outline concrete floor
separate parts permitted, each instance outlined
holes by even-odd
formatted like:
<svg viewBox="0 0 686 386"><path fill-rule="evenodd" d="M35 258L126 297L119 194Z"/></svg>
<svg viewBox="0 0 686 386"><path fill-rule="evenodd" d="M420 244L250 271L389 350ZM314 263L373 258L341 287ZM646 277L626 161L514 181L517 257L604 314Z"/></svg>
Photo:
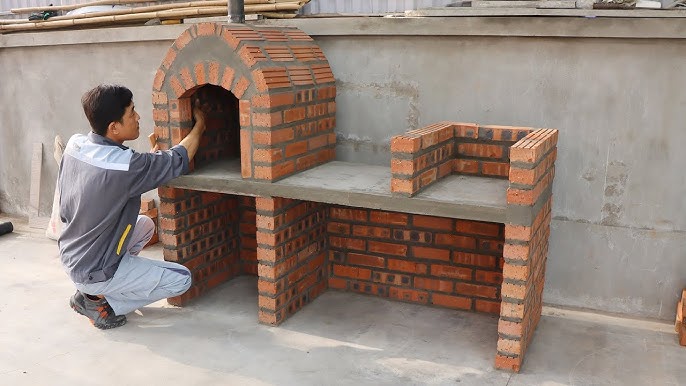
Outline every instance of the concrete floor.
<svg viewBox="0 0 686 386"><path fill-rule="evenodd" d="M220 385L402 385L425 384L496 385L686 385L686 348L678 346L672 324L653 321L643 321L575 311L546 308L519 375L494 370L493 364L497 335L497 317L402 303L362 295L329 291L277 328L256 324L256 279L249 277L234 279L185 308L176 308L159 302L130 315L127 326L107 331L97 330L67 306L73 289L57 260L56 243L15 221L18 231L0 237L0 342L0 385L141 385ZM162 249L153 246L142 254L160 259Z"/></svg>

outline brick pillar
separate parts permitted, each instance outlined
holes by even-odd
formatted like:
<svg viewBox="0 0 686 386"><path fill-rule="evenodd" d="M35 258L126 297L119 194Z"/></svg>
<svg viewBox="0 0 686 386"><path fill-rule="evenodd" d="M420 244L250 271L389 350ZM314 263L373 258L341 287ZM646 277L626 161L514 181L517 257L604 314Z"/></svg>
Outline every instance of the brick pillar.
<svg viewBox="0 0 686 386"><path fill-rule="evenodd" d="M499 336L495 364L497 368L519 371L527 348L541 315L543 288L550 230L552 194L552 184L554 176L554 164L556 157L557 130L541 129L531 133L510 148L510 169L509 174L510 186L507 193L508 211L508 221L505 227L505 238L503 275L504 279L501 290L502 300L498 332Z"/></svg>
<svg viewBox="0 0 686 386"><path fill-rule="evenodd" d="M259 321L266 324L277 325L311 301L327 288L326 261L327 246L326 237L326 204L280 198L256 197L257 251L258 261Z"/></svg>
<svg viewBox="0 0 686 386"><path fill-rule="evenodd" d="M192 286L185 294L168 300L170 304L181 305L223 282L237 275L240 271L239 230L238 198L234 196L174 188L160 187L158 190L161 202L160 235L165 260L183 264L192 272L193 278Z"/></svg>
<svg viewBox="0 0 686 386"><path fill-rule="evenodd" d="M241 273L251 275L257 275L257 252L256 229L255 197L250 197L242 196L240 199L240 223L239 227L240 239L240 245Z"/></svg>

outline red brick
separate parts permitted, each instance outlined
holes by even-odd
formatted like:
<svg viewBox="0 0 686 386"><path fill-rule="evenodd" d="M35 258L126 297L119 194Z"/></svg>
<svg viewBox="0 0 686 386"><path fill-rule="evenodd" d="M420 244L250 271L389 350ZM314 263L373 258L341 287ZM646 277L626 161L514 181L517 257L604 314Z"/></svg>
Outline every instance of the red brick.
<svg viewBox="0 0 686 386"><path fill-rule="evenodd" d="M448 292L449 293L453 291L453 282L450 281L416 277L414 280L414 287L427 290L434 291Z"/></svg>
<svg viewBox="0 0 686 386"><path fill-rule="evenodd" d="M174 44L178 50L182 50L192 39L192 37L189 30L185 30L175 41Z"/></svg>
<svg viewBox="0 0 686 386"><path fill-rule="evenodd" d="M197 35L200 36L210 36L215 34L215 24L213 23L201 23L197 25Z"/></svg>
<svg viewBox="0 0 686 386"><path fill-rule="evenodd" d="M367 255L354 253L349 253L347 259L347 263L355 265L360 265L381 268L385 267L385 258L381 257Z"/></svg>
<svg viewBox="0 0 686 386"><path fill-rule="evenodd" d="M407 180L396 178L391 178L391 191L395 193L404 193L410 195L415 193L414 185L412 180Z"/></svg>
<svg viewBox="0 0 686 386"><path fill-rule="evenodd" d="M393 259L388 259L388 270L395 271L399 271L411 273L422 274L426 274L427 270L427 265L410 261Z"/></svg>
<svg viewBox="0 0 686 386"><path fill-rule="evenodd" d="M425 247L414 247L413 245L411 252L414 257L418 258L422 258L435 260L448 261L450 260L450 251L446 249L431 248Z"/></svg>
<svg viewBox="0 0 686 386"><path fill-rule="evenodd" d="M495 299L497 294L497 289L498 288L484 285L478 285L466 283L456 283L455 288L455 292L462 295L483 297L487 298L491 298Z"/></svg>
<svg viewBox="0 0 686 386"><path fill-rule="evenodd" d="M464 280L472 280L472 269L468 268L461 267L457 267L446 265L440 265L432 264L430 274L433 276L454 278Z"/></svg>
<svg viewBox="0 0 686 386"><path fill-rule="evenodd" d="M255 131L253 134L253 141L255 144L266 145L274 145L280 143L289 141L294 138L294 130L291 128L286 128L277 130L269 131Z"/></svg>
<svg viewBox="0 0 686 386"><path fill-rule="evenodd" d="M220 64L216 61L213 61L208 63L208 82L211 84L215 85L219 85L219 69Z"/></svg>
<svg viewBox="0 0 686 386"><path fill-rule="evenodd" d="M462 138L471 138L475 139L478 138L478 125L474 123L454 123L454 128L455 132L454 133L455 137Z"/></svg>
<svg viewBox="0 0 686 386"><path fill-rule="evenodd" d="M225 66L220 83L218 84L227 91L231 91L235 72L234 69L229 66Z"/></svg>
<svg viewBox="0 0 686 386"><path fill-rule="evenodd" d="M153 83L153 89L156 91L161 91L166 76L166 72L161 68L160 67L156 73Z"/></svg>
<svg viewBox="0 0 686 386"><path fill-rule="evenodd" d="M366 244L365 240L355 239L351 238L335 237L330 237L329 240L331 246L337 248L341 248L354 250L365 251L366 249Z"/></svg>
<svg viewBox="0 0 686 386"><path fill-rule="evenodd" d="M475 279L477 282L481 282L493 284L502 284L502 273L498 272L478 270L477 268L475 275Z"/></svg>
<svg viewBox="0 0 686 386"><path fill-rule="evenodd" d="M503 147L498 145L477 144L469 143L462 143L458 145L458 154L463 155L475 157L488 158L499 159L503 157Z"/></svg>
<svg viewBox="0 0 686 386"><path fill-rule="evenodd" d="M330 212L332 218L337 219L364 222L368 221L368 211L363 209L355 209L340 207L331 207Z"/></svg>
<svg viewBox="0 0 686 386"><path fill-rule="evenodd" d="M363 280L371 280L371 270L365 268L342 266L343 265L333 264L333 275L338 276L346 277Z"/></svg>
<svg viewBox="0 0 686 386"><path fill-rule="evenodd" d="M474 234L488 236L496 237L500 235L501 224L495 223L482 222L462 220L457 220L456 223L456 228L455 228L457 232Z"/></svg>
<svg viewBox="0 0 686 386"><path fill-rule="evenodd" d="M421 147L421 137L414 138L401 136L396 136L391 138L391 152L408 153L415 153L419 151Z"/></svg>
<svg viewBox="0 0 686 386"><path fill-rule="evenodd" d="M295 102L295 94L292 92L286 92L288 93L268 94L260 94L253 96L251 100L254 107L269 108L291 105Z"/></svg>
<svg viewBox="0 0 686 386"><path fill-rule="evenodd" d="M374 211L370 211L370 222L377 223L389 224L394 225L407 225L408 221L408 215L402 213L392 212Z"/></svg>
<svg viewBox="0 0 686 386"><path fill-rule="evenodd" d="M500 302L496 301L488 301L479 299L475 299L475 310L479 312L483 312L487 313L496 314L496 315L500 314Z"/></svg>
<svg viewBox="0 0 686 386"><path fill-rule="evenodd" d="M460 159L456 159L454 164L455 172L459 173L463 173L474 174L479 173L479 161L473 160Z"/></svg>
<svg viewBox="0 0 686 386"><path fill-rule="evenodd" d="M511 357L505 356L498 354L495 361L495 367L499 369L512 371L519 372L521 367L521 357Z"/></svg>
<svg viewBox="0 0 686 386"><path fill-rule="evenodd" d="M508 240L531 241L532 237L532 229L533 228L519 225L505 224L505 239Z"/></svg>
<svg viewBox="0 0 686 386"><path fill-rule="evenodd" d="M374 241L368 241L368 247L370 252L374 252L382 254L386 254L400 256L406 256L408 247L406 245L398 244L387 243Z"/></svg>
<svg viewBox="0 0 686 386"><path fill-rule="evenodd" d="M252 141L251 132L245 129L240 129L241 166L241 174L242 178L252 178L252 158L250 152L251 147L252 149Z"/></svg>
<svg viewBox="0 0 686 386"><path fill-rule="evenodd" d="M472 253L457 251L453 251L453 262L458 264L478 266L492 268L496 268L496 257L491 255L487 255Z"/></svg>
<svg viewBox="0 0 686 386"><path fill-rule="evenodd" d="M328 277L328 284L330 288L341 289L347 289L347 284L348 284L347 280L334 277L330 277L329 279Z"/></svg>
<svg viewBox="0 0 686 386"><path fill-rule="evenodd" d="M303 154L307 152L308 145L308 141L300 141L298 142L297 142L286 145L285 151L285 155L287 158L298 155Z"/></svg>
<svg viewBox="0 0 686 386"><path fill-rule="evenodd" d="M503 277L507 279L525 281L529 279L530 270L528 265L523 265L505 264L503 268Z"/></svg>
<svg viewBox="0 0 686 386"><path fill-rule="evenodd" d="M428 300L428 293L423 291L418 291L409 289L405 289L394 287L389 287L389 297L405 301L427 304Z"/></svg>
<svg viewBox="0 0 686 386"><path fill-rule="evenodd" d="M387 239L391 237L391 230L388 228L378 227L359 225L354 225L352 229L352 234L355 236L361 236L377 238L385 238Z"/></svg>
<svg viewBox="0 0 686 386"><path fill-rule="evenodd" d="M234 95L236 98L240 99L244 96L243 95L250 85L250 81L245 77L241 77L238 81L235 86L231 91Z"/></svg>
<svg viewBox="0 0 686 386"><path fill-rule="evenodd" d="M205 63L201 62L200 63L196 63L194 67L194 73L196 80L196 84L198 85L202 85L207 83L207 81L205 77L205 69L204 64Z"/></svg>
<svg viewBox="0 0 686 386"><path fill-rule="evenodd" d="M435 234L435 245L444 245L454 247L472 249L476 249L476 240L472 237L450 234Z"/></svg>
<svg viewBox="0 0 686 386"><path fill-rule="evenodd" d="M470 310L472 306L472 300L468 298L463 297L446 295L434 293L432 296L431 304L452 308Z"/></svg>

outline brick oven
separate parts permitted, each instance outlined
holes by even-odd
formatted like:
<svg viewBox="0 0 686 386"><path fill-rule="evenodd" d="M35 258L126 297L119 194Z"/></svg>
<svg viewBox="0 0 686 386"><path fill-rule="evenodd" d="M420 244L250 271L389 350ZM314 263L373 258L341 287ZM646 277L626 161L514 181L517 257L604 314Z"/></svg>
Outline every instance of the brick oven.
<svg viewBox="0 0 686 386"><path fill-rule="evenodd" d="M189 133L192 126L191 101L197 98L210 107L207 128L190 174L179 177L160 189L160 236L166 260L182 263L193 272L193 285L187 293L168 302L181 305L237 275L257 275L259 322L272 325L280 324L327 289L345 290L409 302L499 315L496 367L518 371L541 313L541 300L547 252L557 131L553 130L443 122L394 137L391 142L392 159L390 167L335 161L335 78L323 52L309 36L296 29L206 23L192 26L174 41L155 76L153 88L155 130L160 148L169 148Z"/></svg>

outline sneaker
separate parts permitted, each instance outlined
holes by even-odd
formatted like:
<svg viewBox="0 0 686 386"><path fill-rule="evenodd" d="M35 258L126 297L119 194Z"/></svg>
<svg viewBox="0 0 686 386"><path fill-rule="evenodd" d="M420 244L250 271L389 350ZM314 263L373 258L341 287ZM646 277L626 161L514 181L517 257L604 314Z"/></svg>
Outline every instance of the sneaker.
<svg viewBox="0 0 686 386"><path fill-rule="evenodd" d="M101 329L109 329L118 327L126 324L126 316L123 315L117 316L104 298L102 298L96 301L90 299L84 294L78 290L70 299L70 304L71 308L78 313L87 317L96 328Z"/></svg>

